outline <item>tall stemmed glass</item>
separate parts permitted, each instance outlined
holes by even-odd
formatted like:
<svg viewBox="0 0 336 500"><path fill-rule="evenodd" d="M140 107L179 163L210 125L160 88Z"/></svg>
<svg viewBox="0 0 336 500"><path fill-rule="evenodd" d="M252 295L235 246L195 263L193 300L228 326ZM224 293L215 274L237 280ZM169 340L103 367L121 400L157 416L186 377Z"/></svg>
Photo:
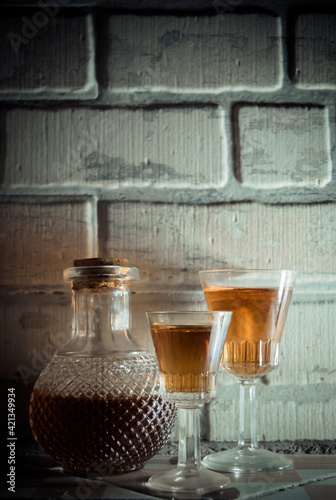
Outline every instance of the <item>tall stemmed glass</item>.
<svg viewBox="0 0 336 500"><path fill-rule="evenodd" d="M255 393L256 381L279 365L279 347L292 294L294 277L295 272L282 270L275 271L267 270L210 270L200 272L201 283L209 311L231 310L233 314L223 352L221 364L227 371L237 376L240 383L240 425L238 446L233 449L209 455L203 461L204 466L217 471L239 472L249 472L279 470L292 466L292 461L287 457L259 448L257 440L257 427Z"/></svg>
<svg viewBox="0 0 336 500"><path fill-rule="evenodd" d="M215 398L217 373L223 347L231 317L231 312L201 312L151 312L147 314L154 346L158 361L161 379L161 392L167 400L176 404L179 411L179 440L178 463L177 468L154 476L149 479L148 485L155 490L178 493L193 493L202 494L223 488L230 483L230 479L223 475L203 468L201 464L199 409L203 404L211 401Z"/></svg>

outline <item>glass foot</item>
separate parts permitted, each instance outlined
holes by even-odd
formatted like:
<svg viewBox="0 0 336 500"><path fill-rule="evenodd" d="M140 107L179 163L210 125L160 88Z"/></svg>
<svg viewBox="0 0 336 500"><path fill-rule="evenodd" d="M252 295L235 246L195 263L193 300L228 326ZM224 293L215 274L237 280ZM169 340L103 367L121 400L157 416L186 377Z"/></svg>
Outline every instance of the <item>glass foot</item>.
<svg viewBox="0 0 336 500"><path fill-rule="evenodd" d="M261 448L247 447L237 447L232 449L212 454L205 457L202 463L205 468L217 471L240 473L246 473L264 471L273 471L286 469L292 467L292 460L286 456L269 451Z"/></svg>
<svg viewBox="0 0 336 500"><path fill-rule="evenodd" d="M221 489L229 485L231 481L229 478L221 474L207 470L202 467L198 469L197 468L179 468L155 475L150 478L147 484L150 488L160 491L179 493L192 493L203 494Z"/></svg>

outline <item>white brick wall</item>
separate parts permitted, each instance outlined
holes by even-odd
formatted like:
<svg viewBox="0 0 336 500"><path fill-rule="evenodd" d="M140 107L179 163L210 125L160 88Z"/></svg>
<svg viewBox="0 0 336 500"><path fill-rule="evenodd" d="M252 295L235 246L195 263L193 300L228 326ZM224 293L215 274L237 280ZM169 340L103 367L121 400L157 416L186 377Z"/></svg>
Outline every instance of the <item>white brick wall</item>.
<svg viewBox="0 0 336 500"><path fill-rule="evenodd" d="M334 257L336 246L336 207L334 203L320 204L278 205L274 206L256 203L234 203L218 205L186 205L138 203L113 203L104 203L99 207L100 223L100 248L103 253L109 254L122 252L141 269L141 275L144 282L197 285L199 281L197 271L201 269L234 268L289 268L305 273L336 272L336 261Z"/></svg>
<svg viewBox="0 0 336 500"><path fill-rule="evenodd" d="M296 21L295 43L296 55L296 82L299 87L309 89L336 89L336 62L335 37L336 13L310 13L299 15Z"/></svg>
<svg viewBox="0 0 336 500"><path fill-rule="evenodd" d="M3 122L8 139L5 163L4 186L34 186L38 188L49 186L98 186L103 185L107 189L125 188L134 186L154 188L166 186L191 187L202 185L216 187L225 184L227 169L224 163L226 156L225 142L222 131L223 119L221 112L215 108L207 107L197 108L184 107L148 110L104 110L67 108L51 112L47 110L14 109L4 114ZM210 158L208 155L209 149L213 152ZM26 131L32 130L28 136Z"/></svg>
<svg viewBox="0 0 336 500"><path fill-rule="evenodd" d="M238 172L238 177L243 184L258 188L286 186L322 186L329 183L333 175L330 154L329 119L327 108L315 107L289 106L243 106L239 111L240 153L240 168Z"/></svg>
<svg viewBox="0 0 336 500"><path fill-rule="evenodd" d="M1 230L0 251L2 258L0 276L1 283L8 286L58 284L63 282L62 272L65 264L69 266L73 260L73 253L86 257L96 251L94 242L95 236L92 217L93 210L89 202L73 202L69 203L62 202L54 203L0 203Z"/></svg>
<svg viewBox="0 0 336 500"><path fill-rule="evenodd" d="M50 359L56 349L62 346L68 340L71 329L71 310L68 306L68 298L61 295L52 299L46 294L38 295L17 295L1 296L0 307L2 322L2 339L5 349L1 349L0 358L0 378L20 379L26 385L34 380L37 375Z"/></svg>
<svg viewBox="0 0 336 500"><path fill-rule="evenodd" d="M58 12L57 8L46 10L41 8L22 15L2 16L0 22L0 35L2 42L2 49L0 55L0 99L7 100L8 98L21 99L51 98L58 99L86 99L96 97L98 89L95 75L94 60L94 43L92 18L88 16L81 16L65 18Z"/></svg>
<svg viewBox="0 0 336 500"><path fill-rule="evenodd" d="M207 268L291 268L298 271L298 281L281 348L281 366L268 376L268 385L258 384L260 439L334 439L336 414L335 394L336 230L335 8L327 11L317 2L308 9L293 8L290 1L257 0L251 5L216 4L203 0L194 13L195 2L184 3L184 12L174 10L182 6L158 2L157 11L145 11L140 1L125 4L129 14L116 13L108 0L101 9L59 9L47 12L41 3L27 10L16 8L1 12L0 95L0 229L1 377L26 388L64 336L69 335L70 289L62 283L62 271L75 258L99 255L120 254L139 267L141 280L133 289L133 331L139 341L152 350L144 312L155 309L206 309L197 271ZM233 440L237 439L238 387L233 378L221 372L217 401L211 405L208 426L202 433L212 439ZM22 422L26 426L27 394L22 396Z"/></svg>
<svg viewBox="0 0 336 500"><path fill-rule="evenodd" d="M223 16L155 16L151 17L135 16L111 16L109 25L108 89L135 90L149 88L154 90L162 89L196 92L209 89L220 90L264 90L269 91L279 86L281 81L281 31L279 19L271 15L260 14L240 15L228 15Z"/></svg>

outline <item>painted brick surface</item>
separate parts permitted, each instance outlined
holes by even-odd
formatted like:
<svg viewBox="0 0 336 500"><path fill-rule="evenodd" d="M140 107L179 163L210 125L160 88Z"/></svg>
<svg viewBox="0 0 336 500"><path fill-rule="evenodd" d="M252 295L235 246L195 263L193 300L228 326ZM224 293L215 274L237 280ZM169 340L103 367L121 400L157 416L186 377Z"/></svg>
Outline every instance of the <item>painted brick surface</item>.
<svg viewBox="0 0 336 500"><path fill-rule="evenodd" d="M329 118L327 109L319 107L281 106L243 106L237 110L239 126L240 148L237 177L245 185L262 188L291 185L296 186L304 185L309 186L323 186L331 180L332 167L330 153L330 141Z"/></svg>
<svg viewBox="0 0 336 500"><path fill-rule="evenodd" d="M94 223L91 204L87 202L48 204L30 203L0 203L1 232L0 247L0 253L2 257L0 268L0 281L2 285L38 285L63 283L63 269L72 265L73 258L91 256L95 250L94 231Z"/></svg>
<svg viewBox="0 0 336 500"><path fill-rule="evenodd" d="M336 13L315 13L313 14L303 14L299 16L296 22L295 41L295 74L294 78L298 86L309 89L336 89Z"/></svg>
<svg viewBox="0 0 336 500"><path fill-rule="evenodd" d="M94 64L92 20L89 16L82 16L66 18L57 14L57 6L50 10L54 15L48 14L44 9L36 10L30 15L25 15L14 17L2 17L0 23L0 33L2 48L0 55L0 98L8 98L11 93L15 93L15 98L33 98L46 96L60 99L69 97L69 91L75 99L77 94L81 99L97 97L97 84L95 79Z"/></svg>
<svg viewBox="0 0 336 500"><path fill-rule="evenodd" d="M175 11L183 6L160 2L154 7L172 10L144 11L146 2L133 2L127 15L93 7L88 15L75 8L47 14L46 3L37 1L29 16L17 9L12 19L0 9L2 45L0 56L0 98L4 103L0 118L0 320L1 326L0 375L24 387L24 405L18 404L17 423L24 423L30 439L27 417L29 387L24 384L44 366L49 356L70 331L70 290L63 283L62 271L77 257L116 254L129 258L131 264L139 266L141 280L133 287L133 334L136 340L153 351L145 311L156 309L207 309L197 273L200 269L233 267L292 268L300 272L281 345L280 366L258 385L259 439L334 439L336 414L335 391L335 284L325 285L336 271L336 201L333 165L335 158L335 10L322 12L326 4L310 4L311 15L289 2L256 0L252 9L240 1L196 3L208 11ZM209 425L201 434L215 440L236 440L240 393L235 378L221 370L219 377L218 398L207 410ZM24 37L18 54L7 35L12 32ZM17 368L21 365L28 370L27 380ZM197 8L191 1L185 9Z"/></svg>
<svg viewBox="0 0 336 500"><path fill-rule="evenodd" d="M279 86L282 74L280 64L280 20L272 15L251 14L247 15L228 14L217 16L152 16L111 16L109 23L109 35L108 88L112 90L119 89L175 89L200 92L209 89L228 89L271 90Z"/></svg>
<svg viewBox="0 0 336 500"><path fill-rule="evenodd" d="M56 349L60 348L70 338L71 328L71 318L70 297L60 295L55 297L47 294L28 294L12 296L0 296L1 326L2 340L6 348L0 350L0 378L13 378L21 381L25 386L35 381L38 375L51 358Z"/></svg>
<svg viewBox="0 0 336 500"><path fill-rule="evenodd" d="M267 441L280 440L288 440L297 441L308 439L334 439L334 418L336 411L336 405L330 389L328 401L315 403L310 401L303 402L291 401L286 398L284 389L283 400L276 402L259 400L257 404L258 432L258 439ZM213 403L210 414L210 428L209 439L217 441L238 441L239 403L239 397L235 401L224 401L218 400ZM232 388L239 396L239 388L237 383ZM312 388L307 388L306 396ZM257 398L260 385L257 388Z"/></svg>
<svg viewBox="0 0 336 500"><path fill-rule="evenodd" d="M107 254L121 252L140 268L143 279L149 282L198 284L197 271L201 269L226 268L286 268L309 273L336 271L336 263L334 257L336 246L336 205L332 203L307 205L280 205L276 206L253 203L237 203L209 206L198 206L163 204L120 203L104 203L99 207L100 221L100 252Z"/></svg>
<svg viewBox="0 0 336 500"><path fill-rule="evenodd" d="M271 374L270 378L276 384L293 384L301 386L309 385L318 387L322 397L323 387L336 383L336 372L333 366L336 355L336 346L333 340L335 319L335 295L331 292L328 298L322 296L321 291L317 290L314 298L302 303L294 302L288 316L286 326L281 345L280 358L281 362L279 368ZM295 388L290 389L291 397L295 398Z"/></svg>
<svg viewBox="0 0 336 500"><path fill-rule="evenodd" d="M3 113L5 125L2 132L7 138L4 180L4 185L18 186L23 185L28 186L88 184L103 184L107 187L148 186L166 186L191 187L206 184L212 186L222 185L226 179L226 172L223 163L226 151L222 129L222 111L209 107L196 109L187 107L150 110L117 110L66 109L55 111L17 109Z"/></svg>

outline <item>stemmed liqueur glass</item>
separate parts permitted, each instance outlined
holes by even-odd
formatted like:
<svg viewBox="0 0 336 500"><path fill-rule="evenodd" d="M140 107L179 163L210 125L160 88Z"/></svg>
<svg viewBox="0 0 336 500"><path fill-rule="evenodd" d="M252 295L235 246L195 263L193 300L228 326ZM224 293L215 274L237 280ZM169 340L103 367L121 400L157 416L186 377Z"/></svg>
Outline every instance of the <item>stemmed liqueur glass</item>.
<svg viewBox="0 0 336 500"><path fill-rule="evenodd" d="M216 394L216 379L223 347L231 317L231 312L208 312L151 312L147 314L160 372L162 394L169 401L175 403L179 411L179 440L178 463L177 468L151 477L148 482L148 486L156 490L177 493L193 493L202 494L224 488L230 483L230 479L224 475L203 468L201 464L199 408L214 399Z"/></svg>
<svg viewBox="0 0 336 500"><path fill-rule="evenodd" d="M200 279L207 304L210 311L231 310L233 314L223 351L221 362L222 367L237 377L240 384L240 424L238 445L233 449L212 454L204 458L203 465L213 470L239 473L246 472L281 470L292 466L292 461L287 457L258 447L255 390L256 381L279 365L279 347L292 294L294 278L294 271L278 270L210 270L200 272Z"/></svg>

